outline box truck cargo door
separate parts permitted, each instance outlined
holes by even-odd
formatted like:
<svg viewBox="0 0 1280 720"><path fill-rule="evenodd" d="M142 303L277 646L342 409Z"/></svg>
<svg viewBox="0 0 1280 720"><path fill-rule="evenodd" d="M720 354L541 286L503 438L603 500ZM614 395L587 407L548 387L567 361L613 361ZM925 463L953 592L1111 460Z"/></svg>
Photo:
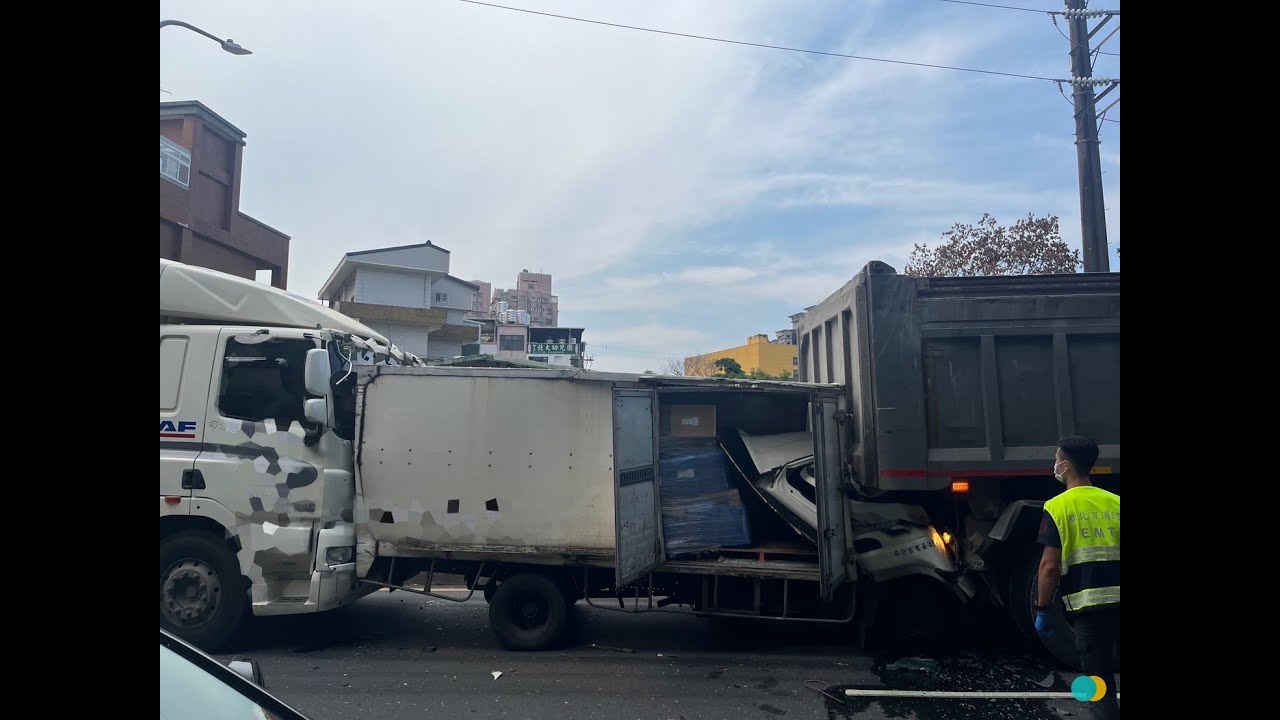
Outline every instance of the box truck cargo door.
<svg viewBox="0 0 1280 720"><path fill-rule="evenodd" d="M615 390L614 405L614 449L616 552L616 581L618 587L631 583L655 569L664 560L660 532L660 512L656 466L656 399L653 390Z"/></svg>
<svg viewBox="0 0 1280 720"><path fill-rule="evenodd" d="M848 543L847 505L842 480L841 430L834 417L839 409L840 398L836 396L815 396L811 404L813 433L815 444L815 463L817 496L819 560L821 580L821 595L824 600L831 600L839 586L854 579L849 568L853 561Z"/></svg>

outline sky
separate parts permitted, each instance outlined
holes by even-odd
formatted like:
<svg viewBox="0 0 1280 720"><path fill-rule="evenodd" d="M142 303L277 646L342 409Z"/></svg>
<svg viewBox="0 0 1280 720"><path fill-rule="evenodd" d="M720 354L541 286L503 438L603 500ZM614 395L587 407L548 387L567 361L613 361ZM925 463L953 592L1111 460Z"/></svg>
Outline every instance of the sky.
<svg viewBox="0 0 1280 720"><path fill-rule="evenodd" d="M789 328L788 316L825 299L873 259L902 269L915 242L934 244L954 223L975 223L987 212L1005 225L1029 214L1059 216L1063 240L1080 248L1078 177L1072 106L1053 82L823 56L627 30L447 0L275 0L161 1L160 18L182 20L249 48L253 55L232 56L207 39L180 27L161 30L160 101L198 100L246 132L240 210L291 236L288 290L312 299L345 252L430 241L451 251L451 275L511 288L520 269L552 273L563 326L584 327L593 369L626 372L660 369L669 359L742 345L750 335ZM1066 23L1041 13L926 0L496 0L513 7L669 31L820 51L1057 78L1070 77ZM1111 270L1119 270L1120 105L1109 111L1100 134ZM1119 78L1119 33L1104 45L1093 75ZM991 0L1001 4L1047 11L1063 9L1055 0Z"/></svg>

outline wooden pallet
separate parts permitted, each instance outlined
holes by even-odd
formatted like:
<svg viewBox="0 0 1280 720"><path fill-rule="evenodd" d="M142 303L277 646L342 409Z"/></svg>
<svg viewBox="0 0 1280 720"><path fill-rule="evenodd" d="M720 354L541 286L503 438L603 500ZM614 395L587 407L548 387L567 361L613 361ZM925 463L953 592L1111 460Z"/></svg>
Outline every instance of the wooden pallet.
<svg viewBox="0 0 1280 720"><path fill-rule="evenodd" d="M721 556L728 558L744 558L762 561L769 560L790 560L795 561L812 560L816 561L818 556L817 549L811 546L783 544L775 544L744 548L721 548L719 552Z"/></svg>

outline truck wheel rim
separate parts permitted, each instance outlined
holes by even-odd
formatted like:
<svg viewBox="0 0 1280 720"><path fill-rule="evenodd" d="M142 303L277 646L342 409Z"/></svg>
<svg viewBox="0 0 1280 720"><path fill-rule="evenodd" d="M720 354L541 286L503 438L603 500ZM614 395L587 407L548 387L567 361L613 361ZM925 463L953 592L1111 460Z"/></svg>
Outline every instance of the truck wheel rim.
<svg viewBox="0 0 1280 720"><path fill-rule="evenodd" d="M546 626L549 619L550 611L549 604L540 595L531 593L513 599L509 607L509 612L508 616L521 634L535 634Z"/></svg>
<svg viewBox="0 0 1280 720"><path fill-rule="evenodd" d="M221 591L220 579L211 566L197 559L184 559L171 566L164 576L161 588L161 610L167 620L176 626L190 628L205 624L216 611Z"/></svg>

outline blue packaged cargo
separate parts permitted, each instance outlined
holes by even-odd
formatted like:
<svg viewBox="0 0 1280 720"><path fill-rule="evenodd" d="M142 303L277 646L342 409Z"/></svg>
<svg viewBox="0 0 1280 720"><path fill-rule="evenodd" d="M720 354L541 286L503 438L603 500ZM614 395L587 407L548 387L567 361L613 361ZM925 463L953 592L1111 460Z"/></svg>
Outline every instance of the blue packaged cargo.
<svg viewBox="0 0 1280 720"><path fill-rule="evenodd" d="M696 452L660 460L659 467L659 476L663 497L684 498L725 491L731 488L725 466L726 462L721 451L715 450Z"/></svg>
<svg viewBox="0 0 1280 720"><path fill-rule="evenodd" d="M670 437L665 436L660 439L659 454L659 460L665 460L680 457L686 455L704 453L719 450L719 445L717 439L713 437L699 438Z"/></svg>
<svg viewBox="0 0 1280 720"><path fill-rule="evenodd" d="M717 550L721 548L746 546L752 544L747 514L737 490L720 492L686 498L673 498L663 497L662 512L665 547L667 556L672 558Z"/></svg>

